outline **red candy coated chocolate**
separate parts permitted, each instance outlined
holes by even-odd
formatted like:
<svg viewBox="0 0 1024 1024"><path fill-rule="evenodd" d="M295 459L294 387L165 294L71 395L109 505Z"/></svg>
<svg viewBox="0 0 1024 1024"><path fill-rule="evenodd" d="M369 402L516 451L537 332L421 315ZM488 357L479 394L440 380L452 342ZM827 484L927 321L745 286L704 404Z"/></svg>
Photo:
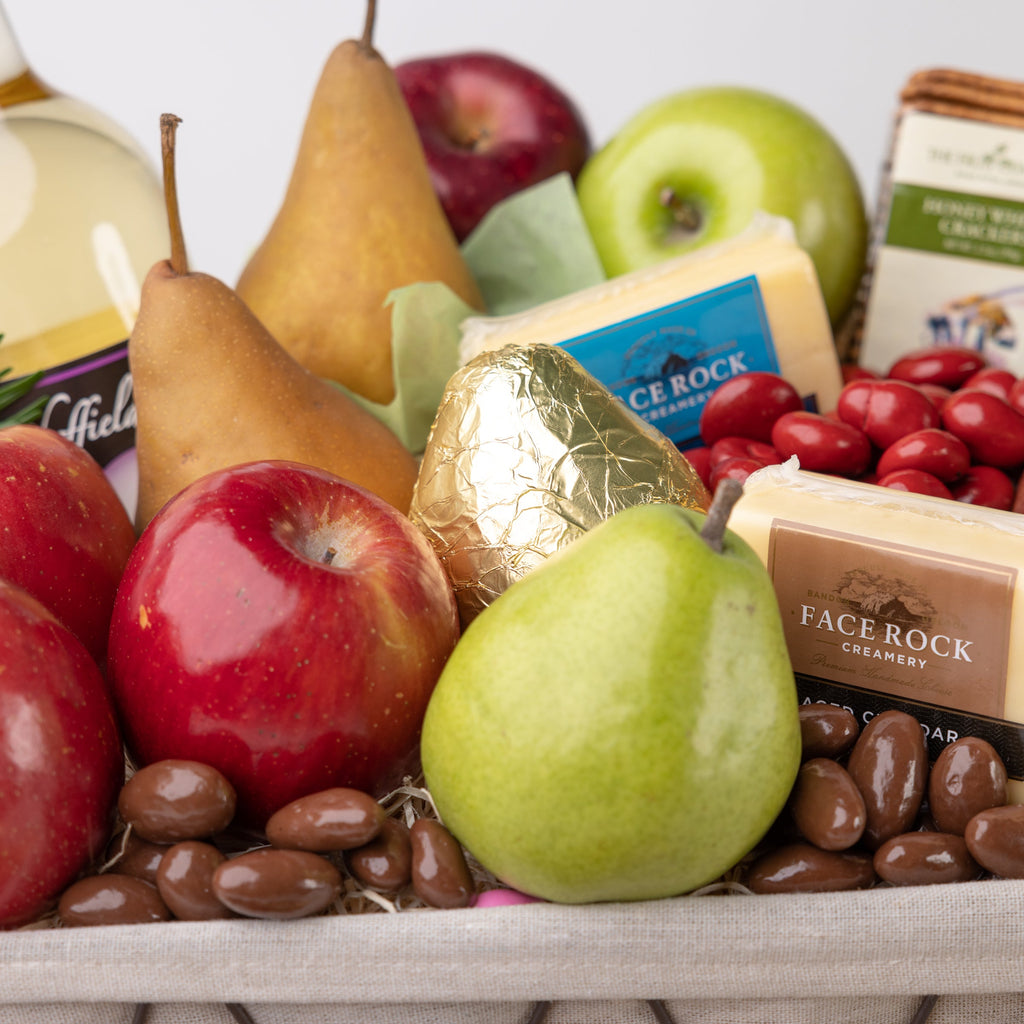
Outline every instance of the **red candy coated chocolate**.
<svg viewBox="0 0 1024 1024"><path fill-rule="evenodd" d="M986 366L985 358L975 351L955 346L935 346L905 354L893 363L887 374L888 378L915 383L931 383L954 389L961 387L970 376Z"/></svg>
<svg viewBox="0 0 1024 1024"><path fill-rule="evenodd" d="M896 470L911 469L923 471L940 480L948 483L964 475L970 466L970 454L965 443L950 432L937 428L925 428L903 436L883 451L878 460L876 468L879 476L883 477Z"/></svg>
<svg viewBox="0 0 1024 1024"><path fill-rule="evenodd" d="M974 461L1000 468L1016 467L1024 462L1024 416L1004 400L989 392L973 389L964 389L956 392L944 403L941 413L942 425L966 444Z"/></svg>
<svg viewBox="0 0 1024 1024"><path fill-rule="evenodd" d="M863 431L875 446L883 450L906 435L921 429L940 426L940 416L932 400L914 385L895 380L856 381L844 387L837 402L837 414L845 422Z"/></svg>
<svg viewBox="0 0 1024 1024"><path fill-rule="evenodd" d="M867 469L872 455L870 442L864 433L851 425L819 414L805 411L795 411L784 414L776 422L772 431L772 444L784 459L796 455L802 469L851 477L857 477Z"/></svg>
<svg viewBox="0 0 1024 1024"><path fill-rule="evenodd" d="M710 446L723 437L740 437L770 443L773 424L783 413L803 408L803 404L799 394L791 384L779 375L764 371L750 371L731 378L717 387L708 398L700 417L699 428L703 444Z"/></svg>

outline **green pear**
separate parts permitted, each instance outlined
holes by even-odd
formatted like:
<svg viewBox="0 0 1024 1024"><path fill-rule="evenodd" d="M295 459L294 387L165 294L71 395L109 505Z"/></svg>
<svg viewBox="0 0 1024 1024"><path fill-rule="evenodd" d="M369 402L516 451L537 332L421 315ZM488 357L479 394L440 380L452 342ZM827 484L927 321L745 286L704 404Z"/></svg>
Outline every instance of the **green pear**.
<svg viewBox="0 0 1024 1024"><path fill-rule="evenodd" d="M469 625L443 671L425 716L421 745L425 780L442 820L479 862L508 885L535 896L562 903L651 899L687 893L720 877L752 850L784 807L800 763L798 696L771 577L751 547L725 526L738 487L720 488L708 514L668 503L628 507L588 531L506 590Z"/></svg>

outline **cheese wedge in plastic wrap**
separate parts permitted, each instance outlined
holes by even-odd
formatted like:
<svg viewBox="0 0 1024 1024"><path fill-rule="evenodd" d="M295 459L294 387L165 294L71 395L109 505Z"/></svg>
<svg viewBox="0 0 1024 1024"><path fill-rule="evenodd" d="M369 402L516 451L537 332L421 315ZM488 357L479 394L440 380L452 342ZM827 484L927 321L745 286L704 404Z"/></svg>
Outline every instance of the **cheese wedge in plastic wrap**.
<svg viewBox="0 0 1024 1024"><path fill-rule="evenodd" d="M782 466L767 467L749 476L728 525L758 552L774 581L802 702L829 702L850 709L863 726L874 714L895 707L915 716L926 730L931 758L957 737L977 736L990 741L1007 765L1012 799L1024 801L1024 515L804 472L793 459Z"/></svg>
<svg viewBox="0 0 1024 1024"><path fill-rule="evenodd" d="M743 235L601 283L508 317L470 317L462 324L461 359L464 364L481 352L508 345L557 344L569 350L584 367L644 419L653 424L683 449L699 444L699 416L707 397L724 381L744 371L761 370L782 374L797 389L808 408L824 412L833 408L842 385L841 371L825 304L811 259L796 242L790 222L762 215Z"/></svg>

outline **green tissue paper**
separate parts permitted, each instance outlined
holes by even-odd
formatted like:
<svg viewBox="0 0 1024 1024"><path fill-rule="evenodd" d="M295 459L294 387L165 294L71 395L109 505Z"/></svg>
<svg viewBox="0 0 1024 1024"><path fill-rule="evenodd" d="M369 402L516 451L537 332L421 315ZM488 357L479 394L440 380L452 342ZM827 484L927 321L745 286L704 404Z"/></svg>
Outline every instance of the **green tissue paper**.
<svg viewBox="0 0 1024 1024"><path fill-rule="evenodd" d="M462 245L463 255L481 290L489 316L509 315L604 281L605 275L581 213L571 177L563 173L522 191L494 206ZM420 282L392 291L386 301L391 308L393 359L397 396L386 406L349 394L391 428L411 452L422 453L449 378L459 366L460 326L465 317L482 315L439 282Z"/></svg>

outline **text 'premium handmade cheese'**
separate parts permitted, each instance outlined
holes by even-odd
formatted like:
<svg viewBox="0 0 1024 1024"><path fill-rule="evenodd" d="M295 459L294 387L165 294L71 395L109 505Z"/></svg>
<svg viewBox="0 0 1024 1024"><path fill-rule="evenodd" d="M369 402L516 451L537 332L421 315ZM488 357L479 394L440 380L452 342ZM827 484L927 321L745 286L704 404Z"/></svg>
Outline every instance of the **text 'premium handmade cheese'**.
<svg viewBox="0 0 1024 1024"><path fill-rule="evenodd" d="M834 406L843 381L827 312L812 261L796 242L789 222L766 217L741 236L602 283L518 314L501 317L470 317L463 325L461 356L464 363L482 351L509 345L558 344L570 351L582 365L640 416L658 427L682 448L699 443L698 421L705 401L720 383L742 372L758 370L780 373L799 391L808 408L826 411Z"/></svg>
<svg viewBox="0 0 1024 1024"><path fill-rule="evenodd" d="M1024 515L804 472L792 461L750 475L728 525L757 551L773 578L801 699L848 707L863 725L876 713L895 707L916 717L927 731L931 758L957 737L978 736L989 741L1005 761L1015 801L1024 800Z"/></svg>

